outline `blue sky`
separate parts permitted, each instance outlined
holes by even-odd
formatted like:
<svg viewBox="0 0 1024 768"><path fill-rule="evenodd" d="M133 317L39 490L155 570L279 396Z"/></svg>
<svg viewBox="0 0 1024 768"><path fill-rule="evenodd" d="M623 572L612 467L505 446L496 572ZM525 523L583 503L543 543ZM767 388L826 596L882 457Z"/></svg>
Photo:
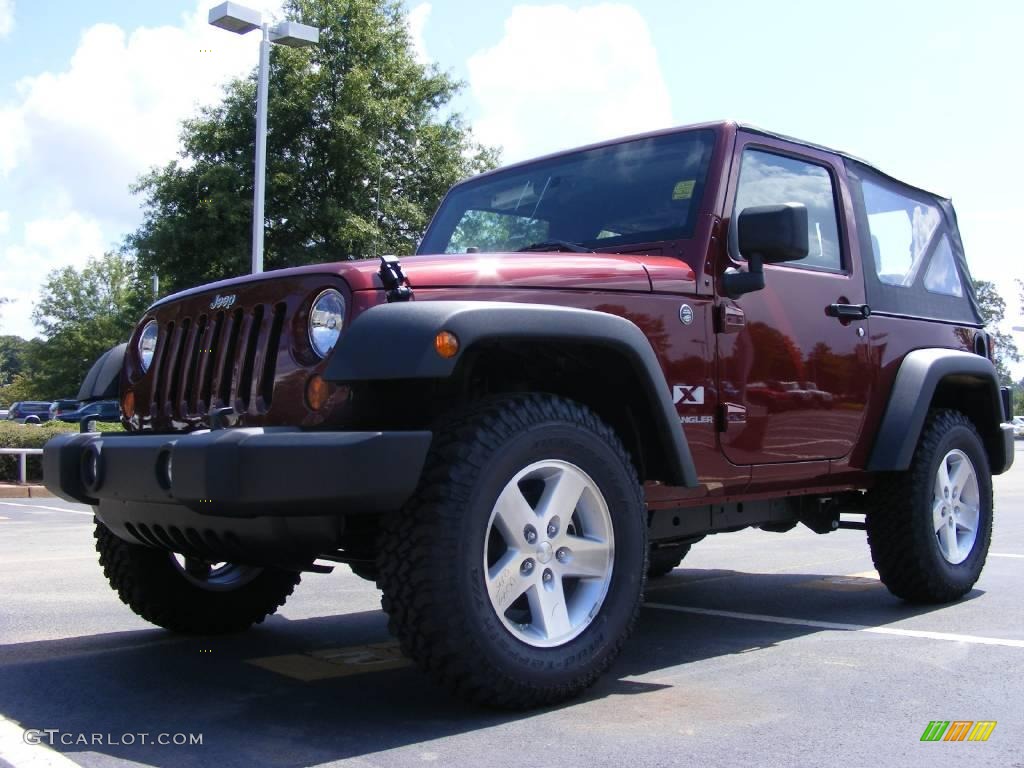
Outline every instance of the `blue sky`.
<svg viewBox="0 0 1024 768"><path fill-rule="evenodd" d="M906 180L954 198L974 276L997 281L1014 315L1019 308L1013 279L1024 276L1024 263L1012 234L1024 215L1021 154L1006 140L1024 120L1021 92L1024 55L1017 39L1024 24L1024 3L995 0L972 4L944 0L858 3L673 1L528 3L457 0L408 1L413 35L424 57L467 83L457 103L481 140L504 146L506 162L634 131L729 117L847 150ZM45 270L67 263L78 265L120 241L140 220L138 201L127 192L127 184L150 167L174 157L178 121L217 96L219 82L253 67L256 42L207 27L204 11L215 2L163 0L159 3L0 0L0 293L17 299L0 320L4 332L33 333L28 313Z"/></svg>

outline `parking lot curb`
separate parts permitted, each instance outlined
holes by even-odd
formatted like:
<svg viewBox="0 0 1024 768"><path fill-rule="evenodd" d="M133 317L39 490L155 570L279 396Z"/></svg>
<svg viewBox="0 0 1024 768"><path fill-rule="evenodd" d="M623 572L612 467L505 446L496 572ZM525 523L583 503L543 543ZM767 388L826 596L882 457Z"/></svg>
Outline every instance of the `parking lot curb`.
<svg viewBox="0 0 1024 768"><path fill-rule="evenodd" d="M0 483L0 498L52 498L53 494L41 485L18 485L14 484Z"/></svg>

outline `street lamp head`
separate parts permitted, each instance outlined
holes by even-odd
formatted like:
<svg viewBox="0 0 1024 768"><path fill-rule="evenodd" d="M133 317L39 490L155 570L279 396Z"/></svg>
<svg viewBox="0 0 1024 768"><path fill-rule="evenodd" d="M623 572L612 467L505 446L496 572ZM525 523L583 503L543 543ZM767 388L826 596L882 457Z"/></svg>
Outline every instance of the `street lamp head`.
<svg viewBox="0 0 1024 768"><path fill-rule="evenodd" d="M260 29L262 22L261 12L233 2L225 2L209 11L209 16L208 20L211 25L240 34L245 34L254 30Z"/></svg>
<svg viewBox="0 0 1024 768"><path fill-rule="evenodd" d="M319 28L295 22L288 21L280 23L269 31L269 38L272 43L294 47L300 47L313 45L319 43Z"/></svg>

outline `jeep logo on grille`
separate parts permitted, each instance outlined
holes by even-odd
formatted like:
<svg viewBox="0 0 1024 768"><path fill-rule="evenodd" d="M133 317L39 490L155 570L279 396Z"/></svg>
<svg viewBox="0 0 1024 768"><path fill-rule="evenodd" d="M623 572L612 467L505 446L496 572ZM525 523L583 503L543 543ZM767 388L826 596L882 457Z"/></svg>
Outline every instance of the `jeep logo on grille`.
<svg viewBox="0 0 1024 768"><path fill-rule="evenodd" d="M212 301L210 305L210 310L227 309L233 306L236 301L237 297L235 294L222 296L218 294Z"/></svg>

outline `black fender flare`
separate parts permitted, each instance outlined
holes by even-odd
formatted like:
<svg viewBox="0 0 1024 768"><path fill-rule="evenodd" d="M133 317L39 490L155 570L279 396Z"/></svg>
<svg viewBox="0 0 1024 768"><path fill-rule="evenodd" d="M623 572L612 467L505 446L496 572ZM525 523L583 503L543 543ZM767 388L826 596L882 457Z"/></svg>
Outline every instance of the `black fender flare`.
<svg viewBox="0 0 1024 768"><path fill-rule="evenodd" d="M539 304L474 301L422 301L378 305L364 312L343 332L330 357L323 377L329 381L343 383L386 380L451 378L463 356L478 343L494 341L570 341L611 349L627 360L643 383L646 402L651 411L670 474L666 480L681 486L694 487L699 483L693 459L671 397L671 391L651 344L639 327L623 317L598 311ZM459 339L459 351L454 358L442 358L435 350L435 336L441 331L449 331Z"/></svg>
<svg viewBox="0 0 1024 768"><path fill-rule="evenodd" d="M970 401L961 401L962 408L971 411L988 454L993 474L1001 474L1013 463L1012 432L1001 428L1002 408L997 371L991 361L979 355L956 350L929 348L909 352L900 364L867 466L868 471L902 471L908 469L926 418L940 384L947 379L959 380L970 387ZM1007 447L1006 434L1011 438Z"/></svg>
<svg viewBox="0 0 1024 768"><path fill-rule="evenodd" d="M81 384L77 397L78 401L87 401L105 399L117 399L119 395L120 376L128 343L122 343L108 350L95 361Z"/></svg>

